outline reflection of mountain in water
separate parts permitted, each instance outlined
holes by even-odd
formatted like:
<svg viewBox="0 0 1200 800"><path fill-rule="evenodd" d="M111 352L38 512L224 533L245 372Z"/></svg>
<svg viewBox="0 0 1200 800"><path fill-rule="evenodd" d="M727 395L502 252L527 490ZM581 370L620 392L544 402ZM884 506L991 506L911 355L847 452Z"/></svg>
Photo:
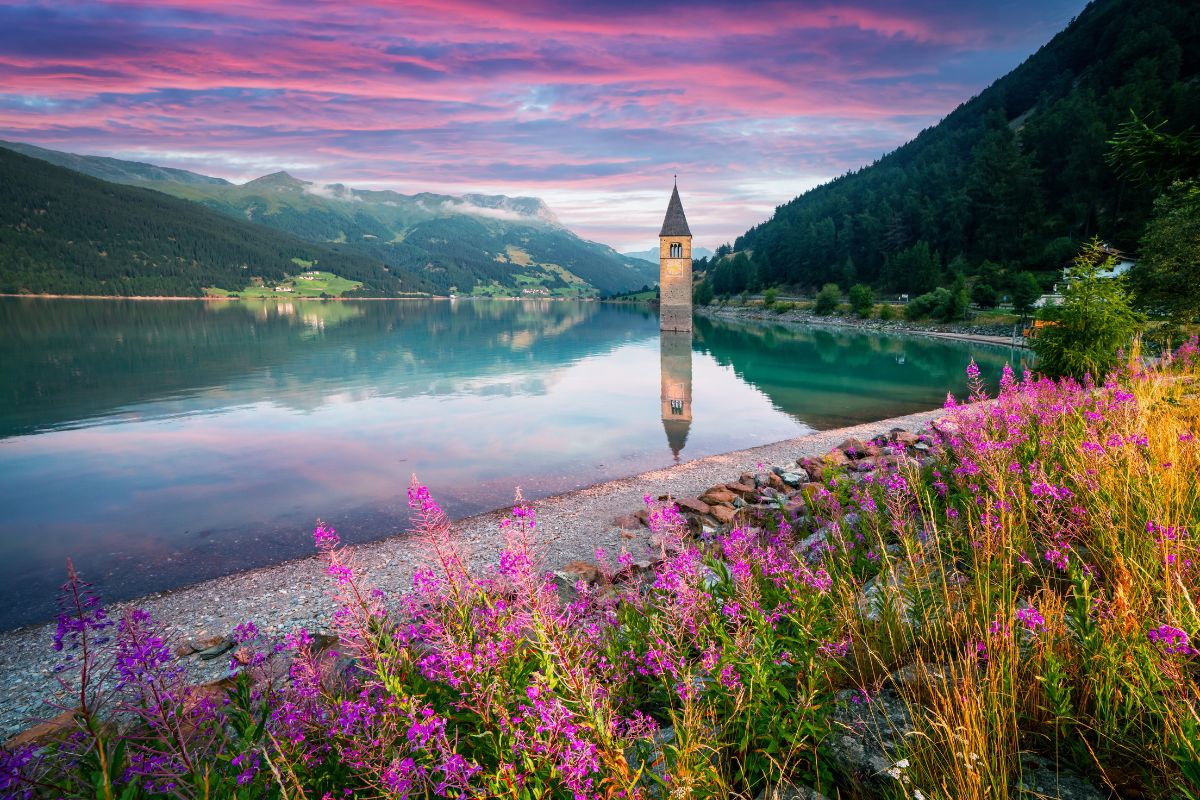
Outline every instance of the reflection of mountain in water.
<svg viewBox="0 0 1200 800"><path fill-rule="evenodd" d="M235 403L267 401L302 410L322 405L332 396L407 396L427 394L538 392L557 368L626 343L651 337L657 329L656 319L647 310L590 303L474 301L248 302L50 301L0 298L0 361L4 383L0 413L0 437L20 435L76 422L130 413L152 417L205 411Z"/></svg>
<svg viewBox="0 0 1200 800"><path fill-rule="evenodd" d="M695 322L697 348L767 395L779 409L821 430L931 407L940 400L932 387L951 386L965 388L965 366L973 356L985 376L994 382L1010 353L1008 349L915 337L887 337L850 330L838 331L823 328L793 329L776 325L732 324L699 316Z"/></svg>

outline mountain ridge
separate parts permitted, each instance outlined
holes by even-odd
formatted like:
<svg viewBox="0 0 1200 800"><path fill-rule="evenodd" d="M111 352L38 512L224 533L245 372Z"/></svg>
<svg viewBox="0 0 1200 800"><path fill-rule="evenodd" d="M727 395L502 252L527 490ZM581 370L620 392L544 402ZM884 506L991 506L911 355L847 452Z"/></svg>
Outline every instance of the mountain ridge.
<svg viewBox="0 0 1200 800"><path fill-rule="evenodd" d="M734 248L747 255L736 268L723 261L713 269L717 294L740 292L750 284L815 288L830 280L845 287L860 281L895 292L920 293L951 281L956 273L978 275L1003 293L1021 271L1040 272L1046 285L1085 240L1097 235L1124 250L1134 249L1151 208L1153 193L1128 183L1106 159L1108 141L1131 114L1170 122L1169 131L1200 127L1200 20L1185 0L1094 0L1067 26L1021 64L912 139L874 162L804 193L777 208L773 216L738 237Z"/></svg>
<svg viewBox="0 0 1200 800"><path fill-rule="evenodd" d="M656 280L656 271L644 262L623 256L610 247L580 238L566 228L540 198L472 193L459 196L429 192L407 195L389 190L356 189L340 183L324 184L303 180L282 170L239 184L184 171L96 156L81 156L17 143L32 157L108 181L153 190L204 206L232 218L268 227L312 242L338 246L416 276L435 291L498 294L537 293L576 297L625 291Z"/></svg>
<svg viewBox="0 0 1200 800"><path fill-rule="evenodd" d="M434 290L432 284L419 274L394 269L374 259L330 245L310 242L242 220L232 219L204 207L145 188L112 183L0 147L0 275L0 292L12 294L76 294L106 296L203 296L209 288L239 291L256 280L268 284L318 264L320 268L365 284L356 294L362 296L389 296Z"/></svg>

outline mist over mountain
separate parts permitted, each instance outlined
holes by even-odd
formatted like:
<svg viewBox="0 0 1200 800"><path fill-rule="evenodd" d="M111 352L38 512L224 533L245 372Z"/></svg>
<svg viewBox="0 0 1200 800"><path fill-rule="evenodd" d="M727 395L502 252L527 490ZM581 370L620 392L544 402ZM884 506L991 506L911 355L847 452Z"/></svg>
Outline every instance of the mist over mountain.
<svg viewBox="0 0 1200 800"><path fill-rule="evenodd" d="M539 198L473 194L458 196L434 193L402 194L394 191L356 189L340 183L323 184L302 180L282 171L268 174L240 185L191 172L102 157L70 154L24 144L4 142L3 147L106 181L149 189L202 205L229 217L364 256L393 271L413 275L416 282L436 292L536 293L579 296L626 291L657 280L657 264L629 258L602 244L583 240L563 226Z"/></svg>
<svg viewBox="0 0 1200 800"><path fill-rule="evenodd" d="M392 296L407 292L427 292L435 288L420 275L392 269L375 259L341 246L306 241L293 235L231 218L203 206L140 187L114 184L0 147L0 292L103 295L198 296L210 288L239 291L255 280L273 283L313 265L364 285L355 293L361 296Z"/></svg>

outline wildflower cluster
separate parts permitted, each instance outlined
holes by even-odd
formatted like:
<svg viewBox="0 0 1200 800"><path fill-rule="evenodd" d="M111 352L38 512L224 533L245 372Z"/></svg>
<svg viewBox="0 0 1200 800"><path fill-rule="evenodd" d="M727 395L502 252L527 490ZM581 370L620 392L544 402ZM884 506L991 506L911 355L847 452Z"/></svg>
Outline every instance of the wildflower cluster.
<svg viewBox="0 0 1200 800"><path fill-rule="evenodd" d="M1018 378L1006 367L994 399L974 364L969 371L970 402L954 402L928 435L855 442L851 471L843 451L807 465L808 483L791 493L746 490L733 524L697 537L702 521L668 499L646 498L650 543L643 552L596 553L595 577L559 584L542 551L536 514L519 498L497 532L506 544L495 565L472 571L440 505L415 478L407 496L427 557L406 591L390 594L370 585L333 528L321 522L313 533L337 607L325 633L296 630L271 643L253 621L237 625L230 677L218 686L190 686L159 625L141 610L113 617L71 570L54 644L69 724L47 739L0 754L0 791L15 797L390 797L749 798L779 783L809 784L834 797L843 786L900 797L1015 797L1027 757L1041 755L1119 793L1153 798L1200 797L1200 617L1200 550L1192 534L1199 521L1200 371L1194 342L1150 370L1133 365L1099 383ZM844 720L907 720L882 767L867 775L845 762L844 736L870 736Z"/></svg>

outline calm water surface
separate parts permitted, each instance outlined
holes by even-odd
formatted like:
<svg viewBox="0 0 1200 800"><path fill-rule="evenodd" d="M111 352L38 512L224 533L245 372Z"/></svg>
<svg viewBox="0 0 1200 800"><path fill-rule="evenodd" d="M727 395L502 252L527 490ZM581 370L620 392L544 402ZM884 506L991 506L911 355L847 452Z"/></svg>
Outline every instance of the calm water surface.
<svg viewBox="0 0 1200 800"><path fill-rule="evenodd" d="M5 524L0 543L0 628L49 618L66 557L115 600L310 553L309 531L318 516L336 525L348 541L365 541L402 531L407 523L404 490L415 472L456 517L506 504L518 484L527 497L537 497L702 456L932 407L964 389L963 369L972 356L993 380L1012 353L1005 349L925 339L699 321L694 336L661 338L650 310L601 304L534 301L190 302L0 299L0 506Z"/></svg>

